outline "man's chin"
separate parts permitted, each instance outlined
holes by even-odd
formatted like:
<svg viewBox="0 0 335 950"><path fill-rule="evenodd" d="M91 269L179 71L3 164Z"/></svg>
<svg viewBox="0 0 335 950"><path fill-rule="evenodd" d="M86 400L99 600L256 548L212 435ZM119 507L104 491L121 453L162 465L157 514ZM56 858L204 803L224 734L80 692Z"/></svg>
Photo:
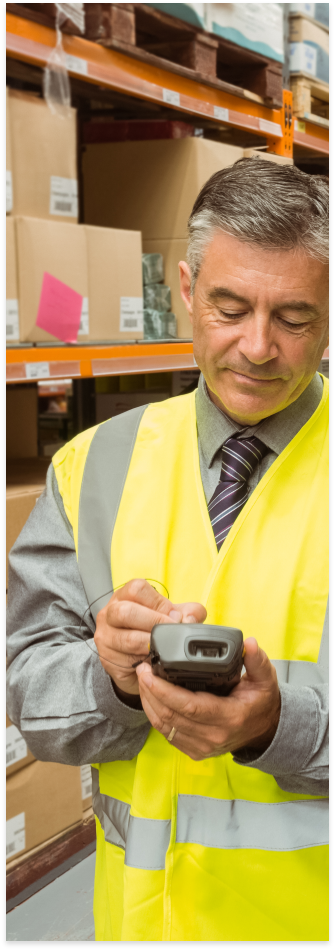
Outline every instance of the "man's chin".
<svg viewBox="0 0 335 950"><path fill-rule="evenodd" d="M233 419L248 424L255 424L262 419L274 414L284 408L288 395L282 380L274 380L272 387L270 384L257 386L251 385L246 392L247 387L243 385L243 391L239 386L235 387L230 387L229 390L223 389L217 395L211 394L214 403Z"/></svg>

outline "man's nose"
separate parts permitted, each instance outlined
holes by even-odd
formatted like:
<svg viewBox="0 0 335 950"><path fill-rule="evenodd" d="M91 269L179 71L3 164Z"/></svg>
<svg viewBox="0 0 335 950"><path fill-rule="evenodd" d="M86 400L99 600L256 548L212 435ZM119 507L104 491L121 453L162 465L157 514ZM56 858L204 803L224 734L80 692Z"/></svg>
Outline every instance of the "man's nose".
<svg viewBox="0 0 335 950"><path fill-rule="evenodd" d="M278 346L274 338L274 328L270 316L266 313L256 313L243 325L243 332L239 341L239 351L247 358L249 362L258 365L264 364L278 356Z"/></svg>

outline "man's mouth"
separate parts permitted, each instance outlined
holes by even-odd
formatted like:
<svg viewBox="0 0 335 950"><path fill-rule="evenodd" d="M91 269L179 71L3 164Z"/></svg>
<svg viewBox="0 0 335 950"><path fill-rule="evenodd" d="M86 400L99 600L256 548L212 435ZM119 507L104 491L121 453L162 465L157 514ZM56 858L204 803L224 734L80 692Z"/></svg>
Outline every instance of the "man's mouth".
<svg viewBox="0 0 335 950"><path fill-rule="evenodd" d="M230 371L233 373L236 378L242 382L253 384L262 384L267 385L271 383L277 382L281 377L272 377L270 378L254 376L231 369Z"/></svg>

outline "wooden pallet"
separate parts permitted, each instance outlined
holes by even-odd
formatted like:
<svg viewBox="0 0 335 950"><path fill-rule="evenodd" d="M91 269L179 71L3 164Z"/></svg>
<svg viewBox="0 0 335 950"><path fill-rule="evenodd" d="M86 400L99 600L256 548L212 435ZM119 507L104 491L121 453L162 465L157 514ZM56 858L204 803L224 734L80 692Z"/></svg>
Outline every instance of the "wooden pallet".
<svg viewBox="0 0 335 950"><path fill-rule="evenodd" d="M293 113L297 118L313 120L313 115L316 118L329 119L329 86L328 84L304 74L299 74L290 76L290 83L293 96Z"/></svg>
<svg viewBox="0 0 335 950"><path fill-rule="evenodd" d="M8 864L6 871L6 882L7 912L31 896L66 870L80 861L95 849L96 830L92 807L83 815L83 821L70 828L29 852Z"/></svg>
<svg viewBox="0 0 335 950"><path fill-rule="evenodd" d="M241 47L143 3L86 3L85 8L85 38L136 58L144 62L214 86L237 95L242 90L251 97L258 97L272 108L282 108L282 67L280 63ZM7 4L7 10L16 14L54 28L55 22L55 4ZM63 32L77 32L68 20L61 28Z"/></svg>

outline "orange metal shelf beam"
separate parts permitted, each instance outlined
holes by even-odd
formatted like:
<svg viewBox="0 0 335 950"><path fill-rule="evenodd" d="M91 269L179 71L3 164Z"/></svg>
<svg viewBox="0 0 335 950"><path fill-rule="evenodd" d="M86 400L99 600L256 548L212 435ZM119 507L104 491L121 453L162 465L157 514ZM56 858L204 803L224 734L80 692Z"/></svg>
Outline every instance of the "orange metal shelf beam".
<svg viewBox="0 0 335 950"><path fill-rule="evenodd" d="M116 346L110 345L102 345L46 347L16 347L6 349L6 379L7 383L30 381L34 379L83 378L88 377L170 371L184 369L190 369L195 367L192 342L148 343Z"/></svg>
<svg viewBox="0 0 335 950"><path fill-rule="evenodd" d="M222 91L210 86L176 74L78 37L63 35L64 50L68 58L69 73L86 81L130 95L162 104L171 105L183 112L208 118L219 123L253 131L265 139L272 150L274 145L280 145L284 135L284 110L272 109L260 103ZM8 13L6 17L6 49L9 56L44 67L56 40L56 32L51 29Z"/></svg>
<svg viewBox="0 0 335 950"><path fill-rule="evenodd" d="M329 155L329 129L313 124L311 121L298 119L294 118L293 140L294 144L310 149L312 149L321 154Z"/></svg>

